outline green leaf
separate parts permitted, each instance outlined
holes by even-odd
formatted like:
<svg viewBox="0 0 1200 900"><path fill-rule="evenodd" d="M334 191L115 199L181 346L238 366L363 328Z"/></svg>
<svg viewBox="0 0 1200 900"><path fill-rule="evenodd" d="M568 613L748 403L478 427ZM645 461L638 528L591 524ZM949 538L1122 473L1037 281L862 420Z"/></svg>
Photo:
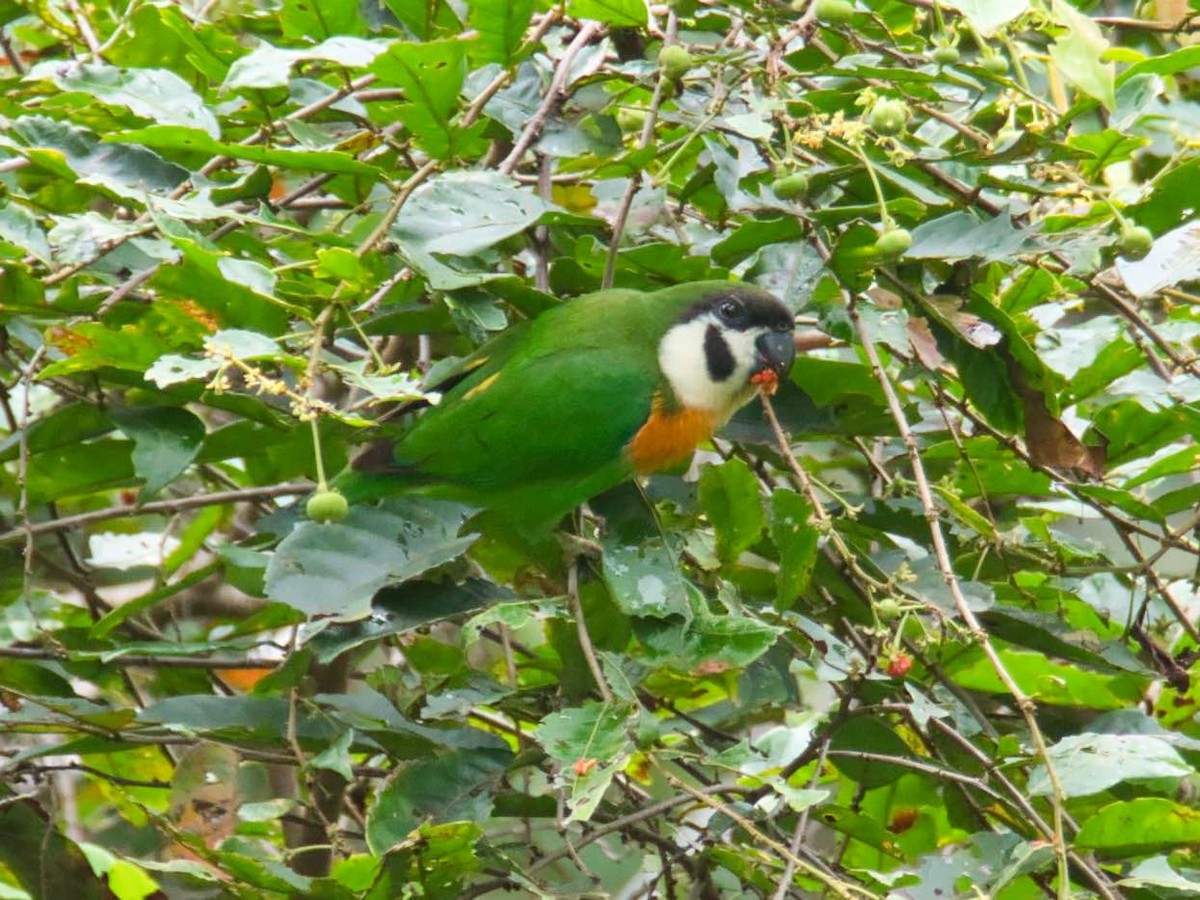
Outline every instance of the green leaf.
<svg viewBox="0 0 1200 900"><path fill-rule="evenodd" d="M814 509L806 500L793 491L777 488L771 494L771 537L779 553L779 567L776 577L776 606L780 609L791 608L808 588L816 561L819 544L819 532L809 523Z"/></svg>
<svg viewBox="0 0 1200 900"><path fill-rule="evenodd" d="M248 739L269 740L287 726L289 713L287 701L276 697L239 696L177 695L153 702L136 715L139 723L168 725L175 729L184 728L233 740ZM302 737L333 741L336 735L333 725L307 714L301 714L296 725L297 734Z"/></svg>
<svg viewBox="0 0 1200 900"><path fill-rule="evenodd" d="M711 254L713 261L723 265L732 266L757 253L766 245L795 241L803 237L803 230L797 218L793 216L770 219L754 219L738 228L730 236L712 247Z"/></svg>
<svg viewBox="0 0 1200 900"><path fill-rule="evenodd" d="M381 855L407 839L413 830L426 823L452 822L457 820L484 821L491 815L492 796L512 757L507 750L474 749L450 751L429 759L418 761L403 768L382 787L368 813L366 835L368 845L375 854Z"/></svg>
<svg viewBox="0 0 1200 900"><path fill-rule="evenodd" d="M347 622L368 616L372 596L385 585L402 583L461 555L478 536L458 537L458 530L467 516L467 508L444 501L392 498L379 507L353 507L348 518L338 523L301 522L280 544L267 567L266 588L268 598L284 603L312 617L335 616Z"/></svg>
<svg viewBox="0 0 1200 900"><path fill-rule="evenodd" d="M580 18L591 19L620 27L645 27L648 15L644 0L568 0L567 7L568 14Z"/></svg>
<svg viewBox="0 0 1200 900"><path fill-rule="evenodd" d="M104 141L137 145L145 148L168 151L184 151L243 160L290 169L375 177L381 174L377 167L361 162L349 153L333 150L298 149L282 147L266 147L228 143L217 140L197 129L164 124L133 130L120 131L106 136Z"/></svg>
<svg viewBox="0 0 1200 900"><path fill-rule="evenodd" d="M613 534L603 538L602 574L616 604L625 614L637 617L666 618L678 616L690 621L692 612L687 593L687 585L682 577L674 555L658 538L647 538L636 544L625 543Z"/></svg>
<svg viewBox="0 0 1200 900"><path fill-rule="evenodd" d="M636 712L630 704L590 702L581 707L558 710L543 718L532 734L552 758L564 765L570 765L580 760L595 758L609 760L629 751L633 747L627 731L631 725Z"/></svg>
<svg viewBox="0 0 1200 900"><path fill-rule="evenodd" d="M427 41L436 34L455 35L462 33L462 25L451 6L444 0L384 0L384 4L413 35L418 41Z"/></svg>
<svg viewBox="0 0 1200 900"><path fill-rule="evenodd" d="M0 859L20 884L27 888L29 893L18 893L14 896L57 896L78 898L82 900L99 900L113 896L101 879L95 875L80 847L62 834L35 800L26 796L17 796L6 786L0 789Z"/></svg>
<svg viewBox="0 0 1200 900"><path fill-rule="evenodd" d="M1000 660L1023 691L1034 700L1052 705L1076 706L1098 710L1118 709L1135 703L1145 688L1148 679L1132 674L1103 674L1050 660L1041 653L1014 649L1002 645L997 648ZM1007 690L982 652L972 649L945 661L945 673L962 688L1005 694Z"/></svg>
<svg viewBox="0 0 1200 900"><path fill-rule="evenodd" d="M758 482L748 465L742 459L734 459L720 465L706 466L702 471L698 487L698 494L701 506L712 524L716 533L718 554L726 563L735 560L741 553L757 543L761 536L765 522Z"/></svg>
<svg viewBox="0 0 1200 900"><path fill-rule="evenodd" d="M1120 801L1108 805L1084 821L1075 839L1075 845L1080 849L1097 851L1106 856L1142 855L1200 844L1200 811L1183 806L1164 798L1142 797L1128 801Z"/></svg>
<svg viewBox="0 0 1200 900"><path fill-rule="evenodd" d="M569 784L570 821L587 821L600 802L616 774L623 769L634 746L628 733L636 714L633 705L624 703L593 703L581 707L560 710L545 717L534 731L534 737L551 757L563 766L562 778Z"/></svg>
<svg viewBox="0 0 1200 900"><path fill-rule="evenodd" d="M1117 270L1126 286L1136 297L1143 298L1152 296L1165 288L1200 277L1200 230L1194 222L1190 222L1156 238L1150 252L1141 260L1130 260L1119 256L1117 260Z"/></svg>
<svg viewBox="0 0 1200 900"><path fill-rule="evenodd" d="M10 203L0 209L0 239L8 242L31 254L44 264L50 264L51 248L36 218L21 205Z"/></svg>
<svg viewBox="0 0 1200 900"><path fill-rule="evenodd" d="M64 66L56 62L46 62L35 67L27 77L50 79L59 89L85 93L107 104L125 107L141 118L165 124L196 128L215 138L220 134L220 128L213 113L187 82L170 70L142 69L123 70L101 63L85 63Z"/></svg>
<svg viewBox="0 0 1200 900"><path fill-rule="evenodd" d="M414 885L419 885L423 895L431 900L453 900L461 896L464 881L482 868L482 864L474 852L484 832L475 822L457 822L438 825L422 825L409 843L392 851L383 858L378 876L365 895L355 894L366 900L390 900L411 893Z"/></svg>
<svg viewBox="0 0 1200 900"><path fill-rule="evenodd" d="M132 486L135 476L131 460L133 444L127 441L103 440L54 448L30 458L27 480L30 503L39 503L87 494L110 488Z"/></svg>
<svg viewBox="0 0 1200 900"><path fill-rule="evenodd" d="M354 740L354 729L349 729L340 735L320 752L311 758L309 765L313 768L324 769L335 772L348 781L352 781L354 777L350 752L351 746Z"/></svg>
<svg viewBox="0 0 1200 900"><path fill-rule="evenodd" d="M1066 28L1065 34L1061 35L1050 48L1050 59L1066 78L1085 94L1100 101L1110 110L1116 109L1115 72L1112 62L1102 62L1102 57L1111 47L1101 33L1098 25L1089 17L1080 12L1064 0L1052 0L1051 8L1056 20Z"/></svg>
<svg viewBox="0 0 1200 900"><path fill-rule="evenodd" d="M457 256L471 256L507 238L522 232L534 224L549 207L536 193L520 187L512 179L489 172L458 172L433 179L414 192L396 220L391 233L408 249L422 255L443 254Z"/></svg>
<svg viewBox="0 0 1200 900"><path fill-rule="evenodd" d="M529 26L535 5L533 0L472 0L469 6L469 23L479 33L471 54L481 62L494 62L507 67L512 63L523 42L524 35Z"/></svg>
<svg viewBox="0 0 1200 900"><path fill-rule="evenodd" d="M854 754L867 753L906 759L911 755L906 743L891 729L874 717L860 716L850 719L831 735L829 745L830 751L840 751L832 754L834 764L856 782L868 788L877 787L895 782L910 770L902 765L895 765Z"/></svg>
<svg viewBox="0 0 1200 900"><path fill-rule="evenodd" d="M293 41L312 41L338 35L358 34L364 23L359 13L357 0L284 0L279 16L283 35Z"/></svg>
<svg viewBox="0 0 1200 900"><path fill-rule="evenodd" d="M310 642L320 663L329 663L346 651L390 636L410 633L439 620L474 612L511 596L510 592L491 582L481 579L469 578L460 583L445 581L432 582L418 581L381 589L372 601L370 616L320 633ZM487 614L481 613L476 620Z"/></svg>
<svg viewBox="0 0 1200 900"><path fill-rule="evenodd" d="M995 34L1007 24L1022 15L1029 8L1029 0L942 0L945 6L959 11L968 19L972 27L981 34L988 36Z"/></svg>
<svg viewBox="0 0 1200 900"><path fill-rule="evenodd" d="M998 215L982 222L972 213L957 211L922 224L912 231L913 244L905 254L906 258L919 259L961 259L978 258L986 260L1000 260L1009 258L1026 248L1031 229L1015 229L1006 215Z"/></svg>
<svg viewBox="0 0 1200 900"><path fill-rule="evenodd" d="M1116 883L1120 886L1133 889L1166 889L1167 891L1178 892L1180 896L1200 895L1200 880L1191 879L1184 876L1171 867L1167 857L1157 856L1143 861L1130 870L1129 875Z"/></svg>
<svg viewBox="0 0 1200 900"><path fill-rule="evenodd" d="M848 397L861 396L869 399L872 403L882 407L885 403L884 394L869 367L859 363L810 357L801 357L794 363L790 377L819 407L848 403Z"/></svg>
<svg viewBox="0 0 1200 900"><path fill-rule="evenodd" d="M334 36L315 46L302 50L283 49L264 42L251 52L235 61L229 70L223 86L225 90L249 88L270 88L287 84L292 66L305 61L325 61L351 68L368 67L388 46L386 42L346 36Z"/></svg>
<svg viewBox="0 0 1200 900"><path fill-rule="evenodd" d="M481 123L464 130L452 122L466 75L466 56L470 45L460 40L447 40L416 45L405 43L396 45L375 61L372 70L382 82L401 86L409 102L398 109L397 115L425 150L437 159L447 159L472 151L484 127Z"/></svg>
<svg viewBox="0 0 1200 900"><path fill-rule="evenodd" d="M719 671L723 669L742 669L761 657L777 640L784 630L752 617L740 615L713 615L702 609L696 609L693 621L685 627L681 649L673 661L684 668L695 670Z"/></svg>
<svg viewBox="0 0 1200 900"><path fill-rule="evenodd" d="M114 417L127 437L134 441L132 460L135 473L144 480L142 491L144 499L148 499L185 471L195 458L202 444L206 433L204 425L194 414L178 407L152 407L148 408L131 408L114 412Z"/></svg>
<svg viewBox="0 0 1200 900"><path fill-rule="evenodd" d="M1064 795L1068 798L1096 794L1124 781L1143 781L1162 778L1178 780L1194 772L1171 745L1163 740L1149 735L1084 733L1067 736L1047 750ZM1027 789L1031 795L1050 796L1053 790L1045 765L1038 765L1031 771Z"/></svg>
<svg viewBox="0 0 1200 900"><path fill-rule="evenodd" d="M1092 158L1081 162L1081 169L1089 179L1099 177L1107 167L1131 158L1136 151L1150 142L1147 138L1137 135L1132 135L1110 128L1100 132L1071 135L1067 141L1068 146L1088 154Z"/></svg>
<svg viewBox="0 0 1200 900"><path fill-rule="evenodd" d="M1194 68L1200 64L1200 47L1188 46L1177 50L1144 59L1126 68L1117 78L1118 85L1145 74L1171 75Z"/></svg>

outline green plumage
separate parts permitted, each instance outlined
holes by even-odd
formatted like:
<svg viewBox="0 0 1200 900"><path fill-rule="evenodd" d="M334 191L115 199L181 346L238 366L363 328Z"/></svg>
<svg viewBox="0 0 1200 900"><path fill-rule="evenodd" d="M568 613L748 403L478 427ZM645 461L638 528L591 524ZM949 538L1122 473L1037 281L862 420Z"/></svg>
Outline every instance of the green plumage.
<svg viewBox="0 0 1200 900"><path fill-rule="evenodd" d="M723 281L680 285L652 293L612 289L574 299L512 328L462 361L440 384L451 384L440 400L386 448L374 447L355 467L368 469L341 477L336 484L353 501L401 489L488 506L522 520L551 520L633 474L622 451L648 418L656 392L672 403L669 387L658 367L657 348L666 331L706 294L736 287Z"/></svg>

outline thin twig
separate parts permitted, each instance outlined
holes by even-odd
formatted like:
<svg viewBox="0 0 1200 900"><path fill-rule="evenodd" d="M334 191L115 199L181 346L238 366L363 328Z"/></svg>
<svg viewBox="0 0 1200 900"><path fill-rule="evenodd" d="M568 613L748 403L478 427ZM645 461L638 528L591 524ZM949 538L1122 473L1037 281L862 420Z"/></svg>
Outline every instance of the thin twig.
<svg viewBox="0 0 1200 900"><path fill-rule="evenodd" d="M904 413L903 407L877 352L872 338L857 310L857 298L851 296L849 306L849 313L876 380L884 392L886 402L908 453L918 496L926 517L938 570L950 593L957 611L974 639L1022 713L1037 756L1045 766L1050 784L1053 825L1052 843L1059 862L1059 897L1068 900L1070 893L1069 862L1063 824L1065 795L1036 717L1036 706L1008 671L967 601L953 567L930 486L915 437Z"/></svg>
<svg viewBox="0 0 1200 900"><path fill-rule="evenodd" d="M18 53L14 51L11 40L5 28L0 27L0 49L5 55L11 68L17 76L23 76L25 73L25 67Z"/></svg>
<svg viewBox="0 0 1200 900"><path fill-rule="evenodd" d="M310 484L288 483L220 492L148 502L137 506L107 508L41 522L33 523L0 534L0 544L19 539L27 535L37 535L68 530L102 521L156 513L173 513L185 510L218 505L246 502L289 496L305 495L314 489Z"/></svg>
<svg viewBox="0 0 1200 900"><path fill-rule="evenodd" d="M613 285L618 254L624 230L636 195L641 186L642 174L640 170L631 176L626 187L612 225L612 235L606 256L605 265L600 287L605 290ZM638 149L645 149L653 139L656 123L669 81L665 71L660 71L638 140ZM673 10L669 12L665 43L673 43L676 39L678 25L677 14Z"/></svg>
<svg viewBox="0 0 1200 900"><path fill-rule="evenodd" d="M746 818L726 804L691 786L659 765L659 770L670 784L690 795L701 803L727 816L758 842L768 847L799 870L822 883L834 896L848 900L855 895L871 898L875 895L859 886L832 878L822 870L802 859L785 845L764 833Z"/></svg>
<svg viewBox="0 0 1200 900"><path fill-rule="evenodd" d="M90 54L94 57L99 55L100 44L93 28L76 0L65 0L66 6L75 22L80 35Z"/></svg>
<svg viewBox="0 0 1200 900"><path fill-rule="evenodd" d="M614 698L595 653L587 628L578 588L579 565L577 560L572 560L568 569L568 583L567 592L571 614L575 621L577 634L584 657L602 698L605 703L612 703Z"/></svg>
<svg viewBox="0 0 1200 900"><path fill-rule="evenodd" d="M723 783L699 788L693 788L691 792L673 796L649 805L599 826L574 842L574 849L578 851L589 844L609 834L623 830L636 823L656 817L679 806L689 803L694 795L717 796L723 794L738 796L748 793L748 789L739 785ZM537 872L569 856L567 849L562 849L542 857L530 867L529 872Z"/></svg>
<svg viewBox="0 0 1200 900"><path fill-rule="evenodd" d="M496 167L501 174L511 174L521 162L526 152L541 133L550 114L566 98L566 88L571 66L578 53L602 31L604 25L595 21L586 21L564 52L557 64L550 84L542 103L526 125L507 157Z"/></svg>
<svg viewBox="0 0 1200 900"><path fill-rule="evenodd" d="M0 658L55 661L66 663L102 663L105 667L120 668L187 668L221 670L226 669L252 669L273 670L279 664L275 661L250 657L234 658L213 658L194 656L178 656L163 654L119 654L107 655L95 652L84 654L45 648L17 647L0 647ZM264 646L277 646L272 643Z"/></svg>

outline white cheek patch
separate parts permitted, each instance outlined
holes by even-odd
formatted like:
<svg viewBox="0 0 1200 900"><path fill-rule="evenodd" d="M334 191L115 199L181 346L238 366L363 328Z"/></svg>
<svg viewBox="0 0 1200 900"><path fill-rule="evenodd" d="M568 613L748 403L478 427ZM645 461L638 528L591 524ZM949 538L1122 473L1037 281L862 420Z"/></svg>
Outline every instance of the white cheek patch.
<svg viewBox="0 0 1200 900"><path fill-rule="evenodd" d="M755 342L764 330L736 331L721 325L715 316L707 314L671 328L660 343L658 355L659 364L679 402L686 407L727 415L748 399L747 389L748 379L757 366L758 354ZM713 324L719 328L734 360L734 370L730 377L714 382L708 366L704 346L707 331Z"/></svg>

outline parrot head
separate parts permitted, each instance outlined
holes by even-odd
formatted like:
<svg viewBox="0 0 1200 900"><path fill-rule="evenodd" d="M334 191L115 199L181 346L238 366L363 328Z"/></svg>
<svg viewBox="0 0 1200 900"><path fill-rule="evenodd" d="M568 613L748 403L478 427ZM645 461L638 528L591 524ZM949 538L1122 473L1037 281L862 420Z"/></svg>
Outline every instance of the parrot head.
<svg viewBox="0 0 1200 900"><path fill-rule="evenodd" d="M685 311L675 325L668 329L658 348L658 363L680 406L716 414L722 423L759 390L773 393L780 379L788 373L795 356L793 313L772 295L754 288L730 285L707 293Z"/></svg>

